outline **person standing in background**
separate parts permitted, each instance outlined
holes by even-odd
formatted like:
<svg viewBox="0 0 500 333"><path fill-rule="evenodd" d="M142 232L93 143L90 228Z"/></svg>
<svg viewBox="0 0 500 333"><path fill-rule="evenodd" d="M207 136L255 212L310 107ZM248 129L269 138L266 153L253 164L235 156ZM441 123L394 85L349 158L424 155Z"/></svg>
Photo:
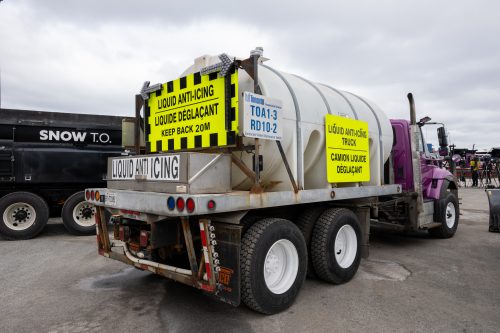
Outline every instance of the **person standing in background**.
<svg viewBox="0 0 500 333"><path fill-rule="evenodd" d="M479 161L478 157L475 157L471 160L470 165L472 176L472 187L476 187L478 186L479 166Z"/></svg>
<svg viewBox="0 0 500 333"><path fill-rule="evenodd" d="M486 159L488 160L485 160L483 168L485 172L486 184L491 184L491 173L493 166L493 165L490 159Z"/></svg>

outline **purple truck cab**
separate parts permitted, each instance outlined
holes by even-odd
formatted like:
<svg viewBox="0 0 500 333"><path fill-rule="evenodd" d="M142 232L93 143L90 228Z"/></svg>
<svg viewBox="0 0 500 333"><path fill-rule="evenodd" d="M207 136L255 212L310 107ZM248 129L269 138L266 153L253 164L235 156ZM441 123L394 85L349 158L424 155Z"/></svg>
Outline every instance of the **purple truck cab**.
<svg viewBox="0 0 500 333"><path fill-rule="evenodd" d="M429 151L420 130L419 130L418 139L414 148L420 155L420 167L422 194L424 200L438 200L442 198L443 192L449 188L450 182L454 188L454 177L449 171L439 166L442 159ZM408 120L394 119L391 122L394 134L393 151L392 159L394 174L394 182L402 185L403 192L411 192L415 191L415 174L412 165L411 129Z"/></svg>

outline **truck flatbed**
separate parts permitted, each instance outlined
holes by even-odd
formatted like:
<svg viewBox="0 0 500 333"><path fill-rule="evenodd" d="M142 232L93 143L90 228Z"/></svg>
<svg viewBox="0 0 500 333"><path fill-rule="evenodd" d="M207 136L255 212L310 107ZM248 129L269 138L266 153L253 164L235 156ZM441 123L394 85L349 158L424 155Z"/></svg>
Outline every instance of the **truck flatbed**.
<svg viewBox="0 0 500 333"><path fill-rule="evenodd" d="M175 201L180 197L185 199L192 198L195 202L195 209L191 214L198 215L231 212L243 210L266 208L281 206L331 201L395 195L401 192L401 185L371 186L364 186L340 188L305 190L296 192L290 191L266 192L259 194L253 194L247 191L235 191L219 194L177 194L149 192L143 192L128 190L112 190L105 188L96 188L85 191L99 192L99 199L88 200L96 205L114 209L124 209L129 212L152 214L173 217L186 216L186 211L169 210L167 203L168 198L173 197ZM215 203L215 209L209 209L207 203L212 199ZM132 214L137 218L141 214Z"/></svg>

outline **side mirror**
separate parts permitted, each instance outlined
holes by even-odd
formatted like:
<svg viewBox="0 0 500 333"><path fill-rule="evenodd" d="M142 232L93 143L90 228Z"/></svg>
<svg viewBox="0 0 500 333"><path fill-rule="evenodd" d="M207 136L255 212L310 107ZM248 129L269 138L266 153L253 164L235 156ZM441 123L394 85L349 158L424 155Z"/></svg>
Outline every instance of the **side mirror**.
<svg viewBox="0 0 500 333"><path fill-rule="evenodd" d="M440 147L446 147L448 146L448 142L446 132L444 126L437 128L437 133Z"/></svg>

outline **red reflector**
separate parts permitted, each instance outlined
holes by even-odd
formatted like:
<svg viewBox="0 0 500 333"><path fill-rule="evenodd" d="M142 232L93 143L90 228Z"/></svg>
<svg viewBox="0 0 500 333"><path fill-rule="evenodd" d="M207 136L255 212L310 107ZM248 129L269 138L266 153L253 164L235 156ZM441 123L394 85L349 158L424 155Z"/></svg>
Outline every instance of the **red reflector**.
<svg viewBox="0 0 500 333"><path fill-rule="evenodd" d="M195 207L195 203L193 199L192 198L188 198L186 202L186 207L188 212L190 213L194 211Z"/></svg>
<svg viewBox="0 0 500 333"><path fill-rule="evenodd" d="M90 195L92 200L94 200L94 190L93 192L92 190Z"/></svg>
<svg viewBox="0 0 500 333"><path fill-rule="evenodd" d="M216 209L215 208L215 202L214 200L210 200L207 204L207 208L210 210Z"/></svg>
<svg viewBox="0 0 500 333"><path fill-rule="evenodd" d="M185 206L185 203L183 198L179 197L176 202L177 208L179 211L183 211Z"/></svg>
<svg viewBox="0 0 500 333"><path fill-rule="evenodd" d="M143 247L147 247L148 245L149 236L149 232L147 231L142 230L140 233L140 246Z"/></svg>
<svg viewBox="0 0 500 333"><path fill-rule="evenodd" d="M88 191L85 192L86 200L90 200L90 191L86 190Z"/></svg>
<svg viewBox="0 0 500 333"><path fill-rule="evenodd" d="M123 214L132 215L140 216L141 213L137 211L128 210L124 209L122 209L119 211Z"/></svg>

